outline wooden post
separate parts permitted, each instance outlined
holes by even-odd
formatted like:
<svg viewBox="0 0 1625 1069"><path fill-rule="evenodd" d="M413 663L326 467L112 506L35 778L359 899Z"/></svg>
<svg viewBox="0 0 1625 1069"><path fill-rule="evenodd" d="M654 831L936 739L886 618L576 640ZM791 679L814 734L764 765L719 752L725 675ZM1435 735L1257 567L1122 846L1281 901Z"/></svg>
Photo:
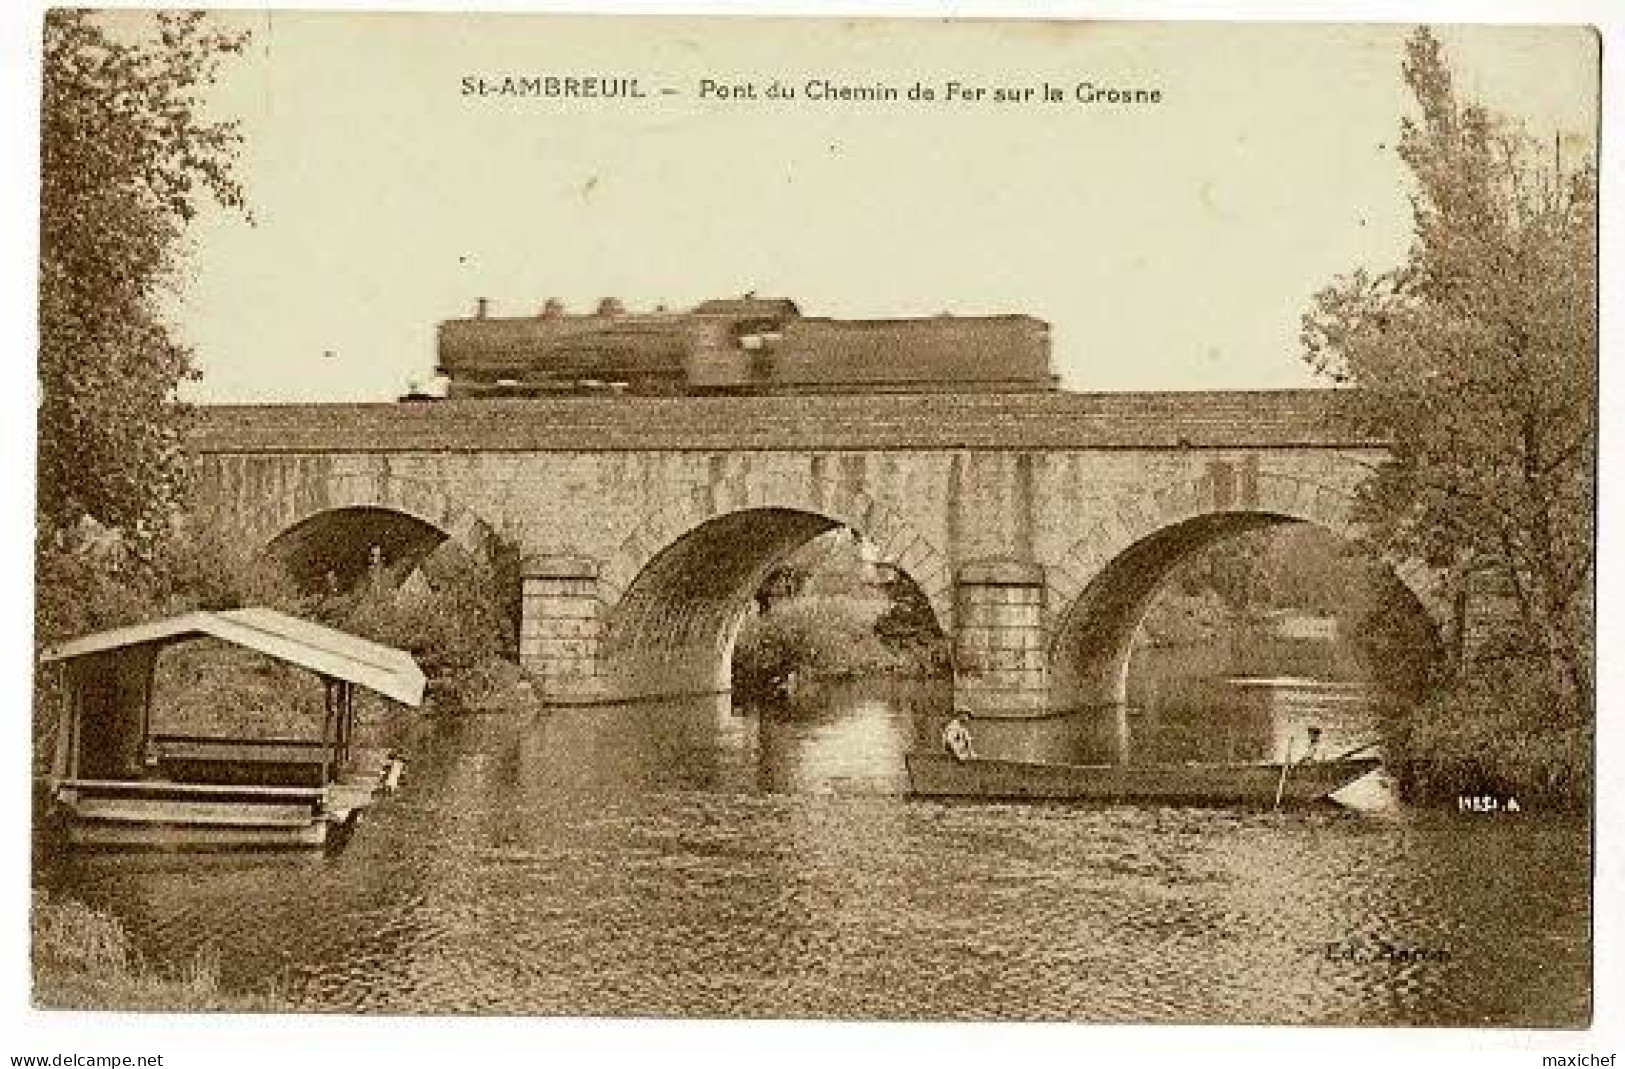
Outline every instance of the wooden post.
<svg viewBox="0 0 1625 1069"><path fill-rule="evenodd" d="M324 676L324 717L321 741L321 782L325 784L330 781L336 742L335 738L338 707L339 682L331 677Z"/></svg>
<svg viewBox="0 0 1625 1069"><path fill-rule="evenodd" d="M353 698L353 685L348 681L339 682L339 716L337 728L337 745L335 753L335 762L341 765L348 763L350 758L350 748L353 731L353 715L354 711Z"/></svg>
<svg viewBox="0 0 1625 1069"><path fill-rule="evenodd" d="M137 699L140 705L140 718L139 765L144 779L148 771L147 754L148 745L152 732L151 727L152 707L157 659L161 648L154 646L143 647L140 664L142 669L140 692Z"/></svg>
<svg viewBox="0 0 1625 1069"><path fill-rule="evenodd" d="M74 778L77 768L76 751L79 696L78 680L70 662L59 665L57 677L62 690L58 712L58 723L53 762L53 774L59 779Z"/></svg>

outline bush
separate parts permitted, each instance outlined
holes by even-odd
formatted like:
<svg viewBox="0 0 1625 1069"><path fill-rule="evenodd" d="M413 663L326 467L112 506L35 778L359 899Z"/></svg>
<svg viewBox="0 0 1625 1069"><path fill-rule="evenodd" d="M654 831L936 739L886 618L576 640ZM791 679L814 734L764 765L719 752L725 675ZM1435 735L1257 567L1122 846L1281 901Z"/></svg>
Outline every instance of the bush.
<svg viewBox="0 0 1625 1069"><path fill-rule="evenodd" d="M208 529L194 527L182 518L146 557L139 556L116 536L87 521L76 530L41 541L36 548L35 640L42 645L90 632L197 609L219 610L262 604L298 614L308 606L291 579L277 564Z"/></svg>
<svg viewBox="0 0 1625 1069"><path fill-rule="evenodd" d="M454 709L489 708L521 699L521 676L517 664L517 611L508 591L518 583L504 583L500 562L486 563L460 553L447 553L425 567L424 573L398 588L390 585L381 574L368 577L352 591L325 598L314 607L316 617L332 626L412 653L429 679L431 695Z"/></svg>
<svg viewBox="0 0 1625 1069"><path fill-rule="evenodd" d="M60 538L43 540L36 546L35 571L35 640L42 646L88 632L138 621L154 613L152 593L138 565L116 540L100 537L86 529Z"/></svg>
<svg viewBox="0 0 1625 1069"><path fill-rule="evenodd" d="M266 606L296 615L307 613L312 599L300 592L292 576L275 559L255 551L240 541L230 540L214 529L187 523L179 524L173 534L159 546L152 564L154 613L166 615L193 610L223 610L252 606Z"/></svg>
<svg viewBox="0 0 1625 1069"><path fill-rule="evenodd" d="M897 670L902 660L883 643L875 631L876 610L870 601L843 596L790 598L746 620L736 640L732 665L733 685L742 695L762 697L783 695L805 683L840 680Z"/></svg>
<svg viewBox="0 0 1625 1069"><path fill-rule="evenodd" d="M185 735L226 735L249 738L319 738L324 718L325 689L319 678L309 671L209 637L168 647L159 654L154 667L152 699L153 731Z"/></svg>
<svg viewBox="0 0 1625 1069"><path fill-rule="evenodd" d="M920 678L952 673L952 645L942 631L929 601L921 589L905 576L899 575L888 587L889 606L874 622L873 629L887 648L891 650L899 662L898 670Z"/></svg>
<svg viewBox="0 0 1625 1069"><path fill-rule="evenodd" d="M1504 662L1457 683L1454 687L1391 713L1385 726L1387 763L1407 796L1417 801L1451 801L1462 795L1512 796L1550 808L1579 809L1589 805L1593 780L1593 722L1573 714L1553 688L1546 673L1524 670L1515 662Z"/></svg>
<svg viewBox="0 0 1625 1069"><path fill-rule="evenodd" d="M1236 617L1218 594L1210 589L1189 593L1176 589L1170 589L1154 597L1138 634L1138 640L1149 646L1174 646L1218 642L1237 623Z"/></svg>

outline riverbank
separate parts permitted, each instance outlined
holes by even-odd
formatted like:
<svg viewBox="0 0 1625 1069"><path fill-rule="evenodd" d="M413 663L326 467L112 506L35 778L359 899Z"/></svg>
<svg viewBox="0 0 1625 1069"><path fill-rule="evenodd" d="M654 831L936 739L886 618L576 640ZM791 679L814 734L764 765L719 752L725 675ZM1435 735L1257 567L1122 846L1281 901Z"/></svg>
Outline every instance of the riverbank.
<svg viewBox="0 0 1625 1069"><path fill-rule="evenodd" d="M227 992L220 987L218 957L208 950L197 951L185 967L172 975L150 967L135 949L127 931L118 919L72 900L35 891L30 918L33 1005L41 1009L194 1012L273 1012L291 1009L273 990L255 994Z"/></svg>

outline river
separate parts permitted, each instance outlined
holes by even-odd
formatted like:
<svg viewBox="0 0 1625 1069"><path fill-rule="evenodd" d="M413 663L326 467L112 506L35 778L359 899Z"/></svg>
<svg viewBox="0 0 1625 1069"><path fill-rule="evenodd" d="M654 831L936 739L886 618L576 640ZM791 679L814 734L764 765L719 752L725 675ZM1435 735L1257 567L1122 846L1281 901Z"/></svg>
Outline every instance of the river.
<svg viewBox="0 0 1625 1069"><path fill-rule="evenodd" d="M1403 807L1377 776L1351 787L1338 806L1282 813L1155 806L949 804L906 797L901 755L932 727L942 704L927 691L897 684L845 689L801 717L734 708L726 697L507 717L421 718L398 728L413 757L404 788L375 808L344 852L327 858L94 856L43 864L40 882L117 914L151 962L177 970L201 951L217 955L227 988L275 990L298 1007L329 1011L1254 1022L1450 1025L1582 1025L1590 1015L1590 835L1584 821L1534 811L1494 816ZM1201 717L1167 696L1126 720L1140 753L1279 751L1309 717L1336 742L1367 729L1371 709L1347 690L1278 682L1206 692Z"/></svg>

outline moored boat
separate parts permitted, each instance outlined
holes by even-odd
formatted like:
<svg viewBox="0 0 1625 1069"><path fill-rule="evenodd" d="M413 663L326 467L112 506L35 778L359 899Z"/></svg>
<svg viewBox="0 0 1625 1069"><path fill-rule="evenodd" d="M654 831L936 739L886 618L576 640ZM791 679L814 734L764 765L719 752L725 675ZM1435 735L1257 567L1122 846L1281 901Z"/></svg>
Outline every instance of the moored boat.
<svg viewBox="0 0 1625 1069"><path fill-rule="evenodd" d="M1375 769L1382 763L1375 757L1350 757L1293 763L1133 764L1072 765L969 757L964 759L945 753L913 752L905 756L911 791L918 796L1002 799L1174 802L1221 805L1301 804L1320 801Z"/></svg>

